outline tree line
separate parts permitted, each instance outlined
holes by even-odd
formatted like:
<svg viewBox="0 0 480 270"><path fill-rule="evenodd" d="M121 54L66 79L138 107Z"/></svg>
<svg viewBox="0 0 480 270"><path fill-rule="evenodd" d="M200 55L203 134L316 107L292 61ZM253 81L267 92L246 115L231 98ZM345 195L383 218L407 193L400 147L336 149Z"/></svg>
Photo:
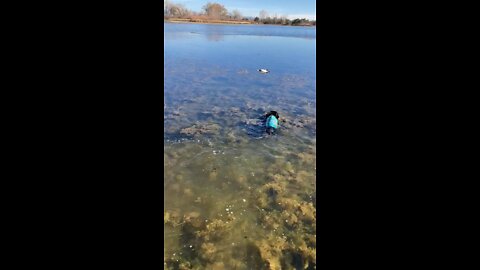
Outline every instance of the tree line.
<svg viewBox="0 0 480 270"><path fill-rule="evenodd" d="M258 24L294 25L292 26L301 25L316 25L316 21L303 18L299 18L292 20L288 19L287 16L278 16L277 14L269 15L267 11L263 10L259 12L259 16L254 17L250 16L243 16L240 11L236 10L230 11L222 4L209 2L202 7L202 11L196 12L187 9L184 5L171 2L170 0L164 0L164 19L171 19L175 18L186 19L226 20L243 21L247 21L251 23Z"/></svg>

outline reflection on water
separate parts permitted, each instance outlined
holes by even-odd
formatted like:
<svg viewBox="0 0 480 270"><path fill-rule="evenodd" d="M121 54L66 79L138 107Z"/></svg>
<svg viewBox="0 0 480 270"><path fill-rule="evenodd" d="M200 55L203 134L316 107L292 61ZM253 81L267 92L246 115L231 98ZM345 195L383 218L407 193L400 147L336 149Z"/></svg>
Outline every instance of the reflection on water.
<svg viewBox="0 0 480 270"><path fill-rule="evenodd" d="M316 188L315 184L316 166L315 32L314 28L175 24L165 24L164 139L164 192L165 198L164 221L164 269L316 269ZM280 113L280 128L278 134L266 136L262 123L262 116L271 109ZM272 72L265 75L257 72L257 68L268 68Z"/></svg>
<svg viewBox="0 0 480 270"><path fill-rule="evenodd" d="M223 25L218 25L218 26L213 28L209 31L205 32L206 36L209 41L222 41L225 34L225 30Z"/></svg>

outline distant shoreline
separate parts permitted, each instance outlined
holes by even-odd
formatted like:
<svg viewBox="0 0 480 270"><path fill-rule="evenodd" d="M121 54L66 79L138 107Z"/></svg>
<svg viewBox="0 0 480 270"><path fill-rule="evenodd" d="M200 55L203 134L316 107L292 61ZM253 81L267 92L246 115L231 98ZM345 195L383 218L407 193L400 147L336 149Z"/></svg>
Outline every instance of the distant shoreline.
<svg viewBox="0 0 480 270"><path fill-rule="evenodd" d="M181 23L187 23L206 24L253 24L253 23L246 21L236 21L222 20L218 20L198 19L164 19L164 22Z"/></svg>
<svg viewBox="0 0 480 270"><path fill-rule="evenodd" d="M164 19L164 22L175 23L181 23L202 24L222 24L229 25L233 24L246 25L268 25L287 26L291 26L293 27L298 26L313 27L317 27L313 25L289 25L273 24L269 24L253 23L249 21L239 21L219 20L198 19L180 19L174 18L176 19Z"/></svg>

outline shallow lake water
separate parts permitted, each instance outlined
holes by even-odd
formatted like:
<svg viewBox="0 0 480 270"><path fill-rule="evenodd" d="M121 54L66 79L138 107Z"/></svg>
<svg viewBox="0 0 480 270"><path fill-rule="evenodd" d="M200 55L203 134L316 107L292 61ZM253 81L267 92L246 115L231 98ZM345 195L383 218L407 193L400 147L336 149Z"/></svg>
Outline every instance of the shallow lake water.
<svg viewBox="0 0 480 270"><path fill-rule="evenodd" d="M316 39L315 28L304 27L242 25L165 24L164 39L164 131L164 269L316 269L316 133ZM280 114L280 127L274 135L266 135L263 116L272 109ZM270 69L270 73L262 74L258 72L260 68Z"/></svg>

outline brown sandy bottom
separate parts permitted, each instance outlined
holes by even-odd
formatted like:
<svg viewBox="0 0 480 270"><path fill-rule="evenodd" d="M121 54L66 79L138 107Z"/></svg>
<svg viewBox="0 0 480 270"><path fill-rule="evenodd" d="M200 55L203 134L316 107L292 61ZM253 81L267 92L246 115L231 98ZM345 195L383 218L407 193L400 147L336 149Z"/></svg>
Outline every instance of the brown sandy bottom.
<svg viewBox="0 0 480 270"><path fill-rule="evenodd" d="M315 139L302 144L284 137L281 144L278 139L244 140L241 143L233 144L211 138L202 137L198 134L192 140L183 142L166 144L164 148L164 193L165 197L164 220L164 269L316 269L316 188L315 184L316 172L316 144Z"/></svg>

